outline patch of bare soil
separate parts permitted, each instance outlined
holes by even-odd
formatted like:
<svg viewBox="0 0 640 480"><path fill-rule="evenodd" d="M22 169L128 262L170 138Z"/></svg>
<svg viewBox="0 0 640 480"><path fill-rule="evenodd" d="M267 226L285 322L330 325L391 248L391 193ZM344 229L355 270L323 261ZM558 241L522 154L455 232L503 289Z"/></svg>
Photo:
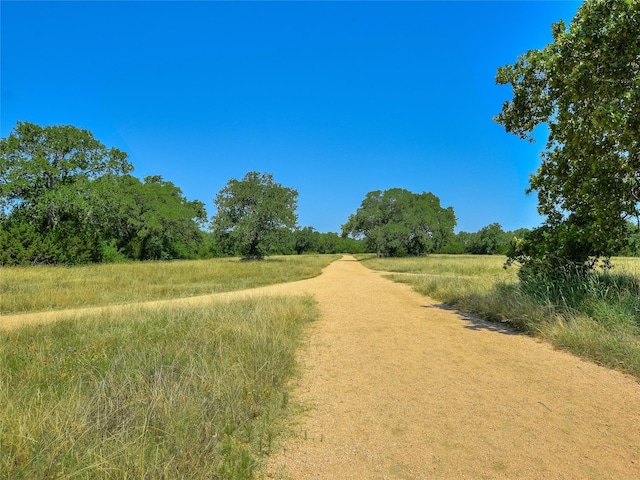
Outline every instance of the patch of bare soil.
<svg viewBox="0 0 640 480"><path fill-rule="evenodd" d="M147 306L170 304L199 304L247 295L312 293L320 304L321 318L311 326L306 347L300 352L301 374L293 393L293 400L308 407L292 427L292 435L266 465L268 478L299 480L312 479L640 479L640 385L632 377L588 363L533 339L452 311L414 292L407 285L392 283L348 256L327 267L321 276L308 280L239 292L143 304ZM0 325L6 329L25 323L51 321L70 314L70 310L0 318ZM104 308L73 310L83 318Z"/></svg>

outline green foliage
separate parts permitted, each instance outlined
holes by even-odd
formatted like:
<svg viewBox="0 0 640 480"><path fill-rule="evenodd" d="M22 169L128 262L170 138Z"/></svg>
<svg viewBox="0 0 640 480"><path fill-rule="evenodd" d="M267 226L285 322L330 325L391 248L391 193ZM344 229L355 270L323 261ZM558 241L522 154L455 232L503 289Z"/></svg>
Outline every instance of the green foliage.
<svg viewBox="0 0 640 480"><path fill-rule="evenodd" d="M449 242L435 253L448 254L462 254L469 253L469 248L471 244L471 240L475 234L463 231L461 231L454 235L454 236Z"/></svg>
<svg viewBox="0 0 640 480"><path fill-rule="evenodd" d="M193 258L200 247L203 237L200 227L206 219L204 205L198 201L187 201L178 187L158 176L147 177L143 183L128 174L133 168L126 160L126 154L114 148L108 149L93 137L90 132L70 126L41 127L30 123L19 122L13 132L0 142L0 205L3 209L0 220L0 263L5 265L110 262L128 259L145 260Z"/></svg>
<svg viewBox="0 0 640 480"><path fill-rule="evenodd" d="M127 162L125 153L115 148L108 149L94 137L89 131L70 126L59 125L42 127L28 122L18 122L16 127L7 138L0 139L0 205L10 209L17 206L38 207L47 214L46 222L53 226L58 220L58 215L76 204L78 198L83 199L79 191L85 186L87 181L109 174L126 174L134 168Z"/></svg>
<svg viewBox="0 0 640 480"><path fill-rule="evenodd" d="M46 228L29 216L29 209L21 208L14 212L10 218L0 222L0 248L3 252L0 256L0 262L5 265L54 264L58 263L71 264L78 264L99 260L99 246L93 240L86 225L69 218L59 221L54 228Z"/></svg>
<svg viewBox="0 0 640 480"><path fill-rule="evenodd" d="M631 222L627 222L628 234L626 243L623 247L618 253L621 256L640 256L640 226Z"/></svg>
<svg viewBox="0 0 640 480"><path fill-rule="evenodd" d="M311 227L304 227L303 229L298 229L293 233L295 246L294 247L297 254L302 254L306 252L315 252L317 248L317 232Z"/></svg>
<svg viewBox="0 0 640 480"><path fill-rule="evenodd" d="M444 254L461 254L468 253L466 248L464 244L456 240L455 240L443 246L437 253Z"/></svg>
<svg viewBox="0 0 640 480"><path fill-rule="evenodd" d="M90 132L70 126L52 126L43 127L27 122L19 122L9 136L0 140L0 205L3 210L3 216L0 220L4 234L0 236L0 249L5 250L2 261L6 264L45 263L80 263L99 260L98 238L92 216L93 210L90 200L92 183L101 176L125 174L133 168L127 161L125 153L114 148L108 149L93 137Z"/></svg>
<svg viewBox="0 0 640 480"><path fill-rule="evenodd" d="M522 239L529 233L529 229L523 228L512 231L504 232L500 224L494 223L481 228L478 232L468 232L462 231L456 234L454 239L448 244L437 252L440 253L466 253L488 255L506 255L510 250L514 238Z"/></svg>
<svg viewBox="0 0 640 480"><path fill-rule="evenodd" d="M227 254L239 254L246 258L262 258L275 246L281 244L282 236L296 227L297 217L296 213L298 192L274 182L272 175L267 173L248 172L242 180L231 179L223 189L219 192L214 200L218 213L211 219L211 227L218 241Z"/></svg>
<svg viewBox="0 0 640 480"><path fill-rule="evenodd" d="M201 201L189 201L184 198L180 189L172 183L164 180L159 176L147 176L143 182L134 177L129 176L113 177L102 177L95 186L96 217L103 230L102 235L109 239L115 239L117 248L128 258L139 260L160 260L193 258L203 239L200 227L206 220L206 212Z"/></svg>
<svg viewBox="0 0 640 480"><path fill-rule="evenodd" d="M311 253L326 254L349 253L363 253L365 249L363 242L360 240L340 236L336 233L332 232L322 233L315 230L311 227L304 227L293 232L293 243L296 254Z"/></svg>
<svg viewBox="0 0 640 480"><path fill-rule="evenodd" d="M453 230L456 224L456 218L452 207L442 208L438 197L431 193L415 194L404 189L396 188L383 191L374 191L368 193L356 213L350 216L346 224L341 227L343 236L351 235L356 238L364 237L366 249L374 251L380 256L425 255L444 246L453 238Z"/></svg>
<svg viewBox="0 0 640 480"><path fill-rule="evenodd" d="M505 232L503 230L500 224L494 223L484 227L475 234L472 239L469 246L469 253L476 254L505 254L508 244Z"/></svg>
<svg viewBox="0 0 640 480"><path fill-rule="evenodd" d="M18 265L41 264L53 263L64 255L64 251L56 242L51 234L45 235L41 235L37 230L35 226L27 222L13 221L0 222L0 263L4 265Z"/></svg>
<svg viewBox="0 0 640 480"><path fill-rule="evenodd" d="M322 253L326 254L347 253L354 254L359 253L363 253L365 250L364 244L361 240L340 236L336 233L332 232L318 234L317 247L317 253Z"/></svg>
<svg viewBox="0 0 640 480"><path fill-rule="evenodd" d="M103 263L119 263L128 261L128 259L117 246L115 238L108 241L102 239L99 244L100 246L100 255Z"/></svg>
<svg viewBox="0 0 640 480"><path fill-rule="evenodd" d="M588 271L594 266L598 257L607 257L618 252L624 245L627 235L626 218L638 216L640 156L640 60L640 3L626 0L587 0L579 9L568 29L562 21L553 25L553 42L541 50L530 50L514 63L500 68L496 78L497 83L512 85L514 98L504 103L501 113L494 119L508 131L526 139L532 139L534 127L547 123L549 135L541 166L531 179L530 191L538 191L539 213L546 216L545 224L518 245L514 252L514 258L525 263L536 262L538 268L560 269L568 264L579 270Z"/></svg>

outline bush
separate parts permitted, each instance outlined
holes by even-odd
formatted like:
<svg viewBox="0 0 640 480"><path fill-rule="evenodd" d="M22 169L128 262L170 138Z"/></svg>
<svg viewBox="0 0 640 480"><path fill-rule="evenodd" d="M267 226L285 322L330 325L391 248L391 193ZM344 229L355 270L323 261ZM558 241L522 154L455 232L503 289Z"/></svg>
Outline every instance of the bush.
<svg viewBox="0 0 640 480"><path fill-rule="evenodd" d="M100 242L101 261L105 263L120 263L130 261L126 255L118 248L116 244L117 242L114 238L108 241L104 240Z"/></svg>

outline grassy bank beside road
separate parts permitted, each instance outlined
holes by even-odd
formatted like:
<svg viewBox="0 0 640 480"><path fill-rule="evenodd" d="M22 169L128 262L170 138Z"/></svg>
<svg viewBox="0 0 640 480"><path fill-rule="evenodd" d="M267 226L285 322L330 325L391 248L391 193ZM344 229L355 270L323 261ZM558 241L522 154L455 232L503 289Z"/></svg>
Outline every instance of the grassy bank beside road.
<svg viewBox="0 0 640 480"><path fill-rule="evenodd" d="M360 254L358 257L364 265L375 270L390 272L389 279L408 284L418 292L462 310L475 313L488 320L505 322L523 331L544 339L556 346L568 350L577 355L611 368L622 370L640 378L640 258L613 258L614 269L607 273L599 272L583 277L568 275L562 278L544 279L522 283L518 281L516 266L505 270L501 267L507 258L500 256L434 255L418 258L377 258Z"/></svg>
<svg viewBox="0 0 640 480"><path fill-rule="evenodd" d="M294 371L294 354L306 323L316 317L315 303L310 297L286 297L210 303L201 307L149 309L134 307L128 312L106 313L89 321L73 319L0 333L0 470L5 478L196 478L253 479L262 457L269 452L289 397L285 384Z"/></svg>
<svg viewBox="0 0 640 480"><path fill-rule="evenodd" d="M187 261L157 262L142 262L119 264L107 264L72 267L0 267L0 314L18 313L92 306L99 306L133 302L184 297L244 289L311 278L320 274L322 269L334 260L338 259L341 255L304 255L300 256L281 256L269 257L261 261L245 261L235 258Z"/></svg>

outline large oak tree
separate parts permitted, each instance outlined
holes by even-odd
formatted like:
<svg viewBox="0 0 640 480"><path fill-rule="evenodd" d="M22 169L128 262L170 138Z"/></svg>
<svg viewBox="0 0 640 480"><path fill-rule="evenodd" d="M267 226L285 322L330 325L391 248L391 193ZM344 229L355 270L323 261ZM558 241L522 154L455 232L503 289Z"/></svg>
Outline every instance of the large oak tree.
<svg viewBox="0 0 640 480"><path fill-rule="evenodd" d="M533 231L528 240L518 245L514 255L526 263L562 267L568 265L582 269L591 269L598 257L613 255L619 250L627 234L627 219L639 216L638 205L640 198L640 2L628 0L587 0L582 4L568 27L561 21L552 26L553 42L540 50L532 50L518 58L514 64L498 68L496 83L512 85L513 98L505 103L496 119L507 131L526 139L532 139L535 127L545 123L548 127L548 139L540 168L532 175L529 192L536 191L538 196L538 211L547 218L543 226Z"/></svg>
<svg viewBox="0 0 640 480"><path fill-rule="evenodd" d="M9 136L0 140L0 204L6 212L19 207L37 207L46 213L46 221L51 227L57 222L60 211L66 206L77 202L83 197L77 194L88 182L107 174L118 175L129 173L134 168L127 160L127 154L119 149L106 147L87 130L68 125L41 126L28 122L19 122Z"/></svg>
<svg viewBox="0 0 640 480"><path fill-rule="evenodd" d="M298 192L291 188L285 187L274 181L270 173L248 172L242 180L231 179L213 200L218 211L211 220L211 227L217 239L224 247L227 253L237 253L246 258L261 258L269 252L270 248L281 240L282 234L289 233L296 227L297 221L296 213Z"/></svg>
<svg viewBox="0 0 640 480"><path fill-rule="evenodd" d="M381 256L423 255L438 249L445 245L453 236L453 231L456 224L456 218L452 207L442 208L438 197L431 193L416 194L404 189L394 188L384 191L373 191L368 193L358 209L342 227L343 236L351 235L355 238L364 238L367 248Z"/></svg>

